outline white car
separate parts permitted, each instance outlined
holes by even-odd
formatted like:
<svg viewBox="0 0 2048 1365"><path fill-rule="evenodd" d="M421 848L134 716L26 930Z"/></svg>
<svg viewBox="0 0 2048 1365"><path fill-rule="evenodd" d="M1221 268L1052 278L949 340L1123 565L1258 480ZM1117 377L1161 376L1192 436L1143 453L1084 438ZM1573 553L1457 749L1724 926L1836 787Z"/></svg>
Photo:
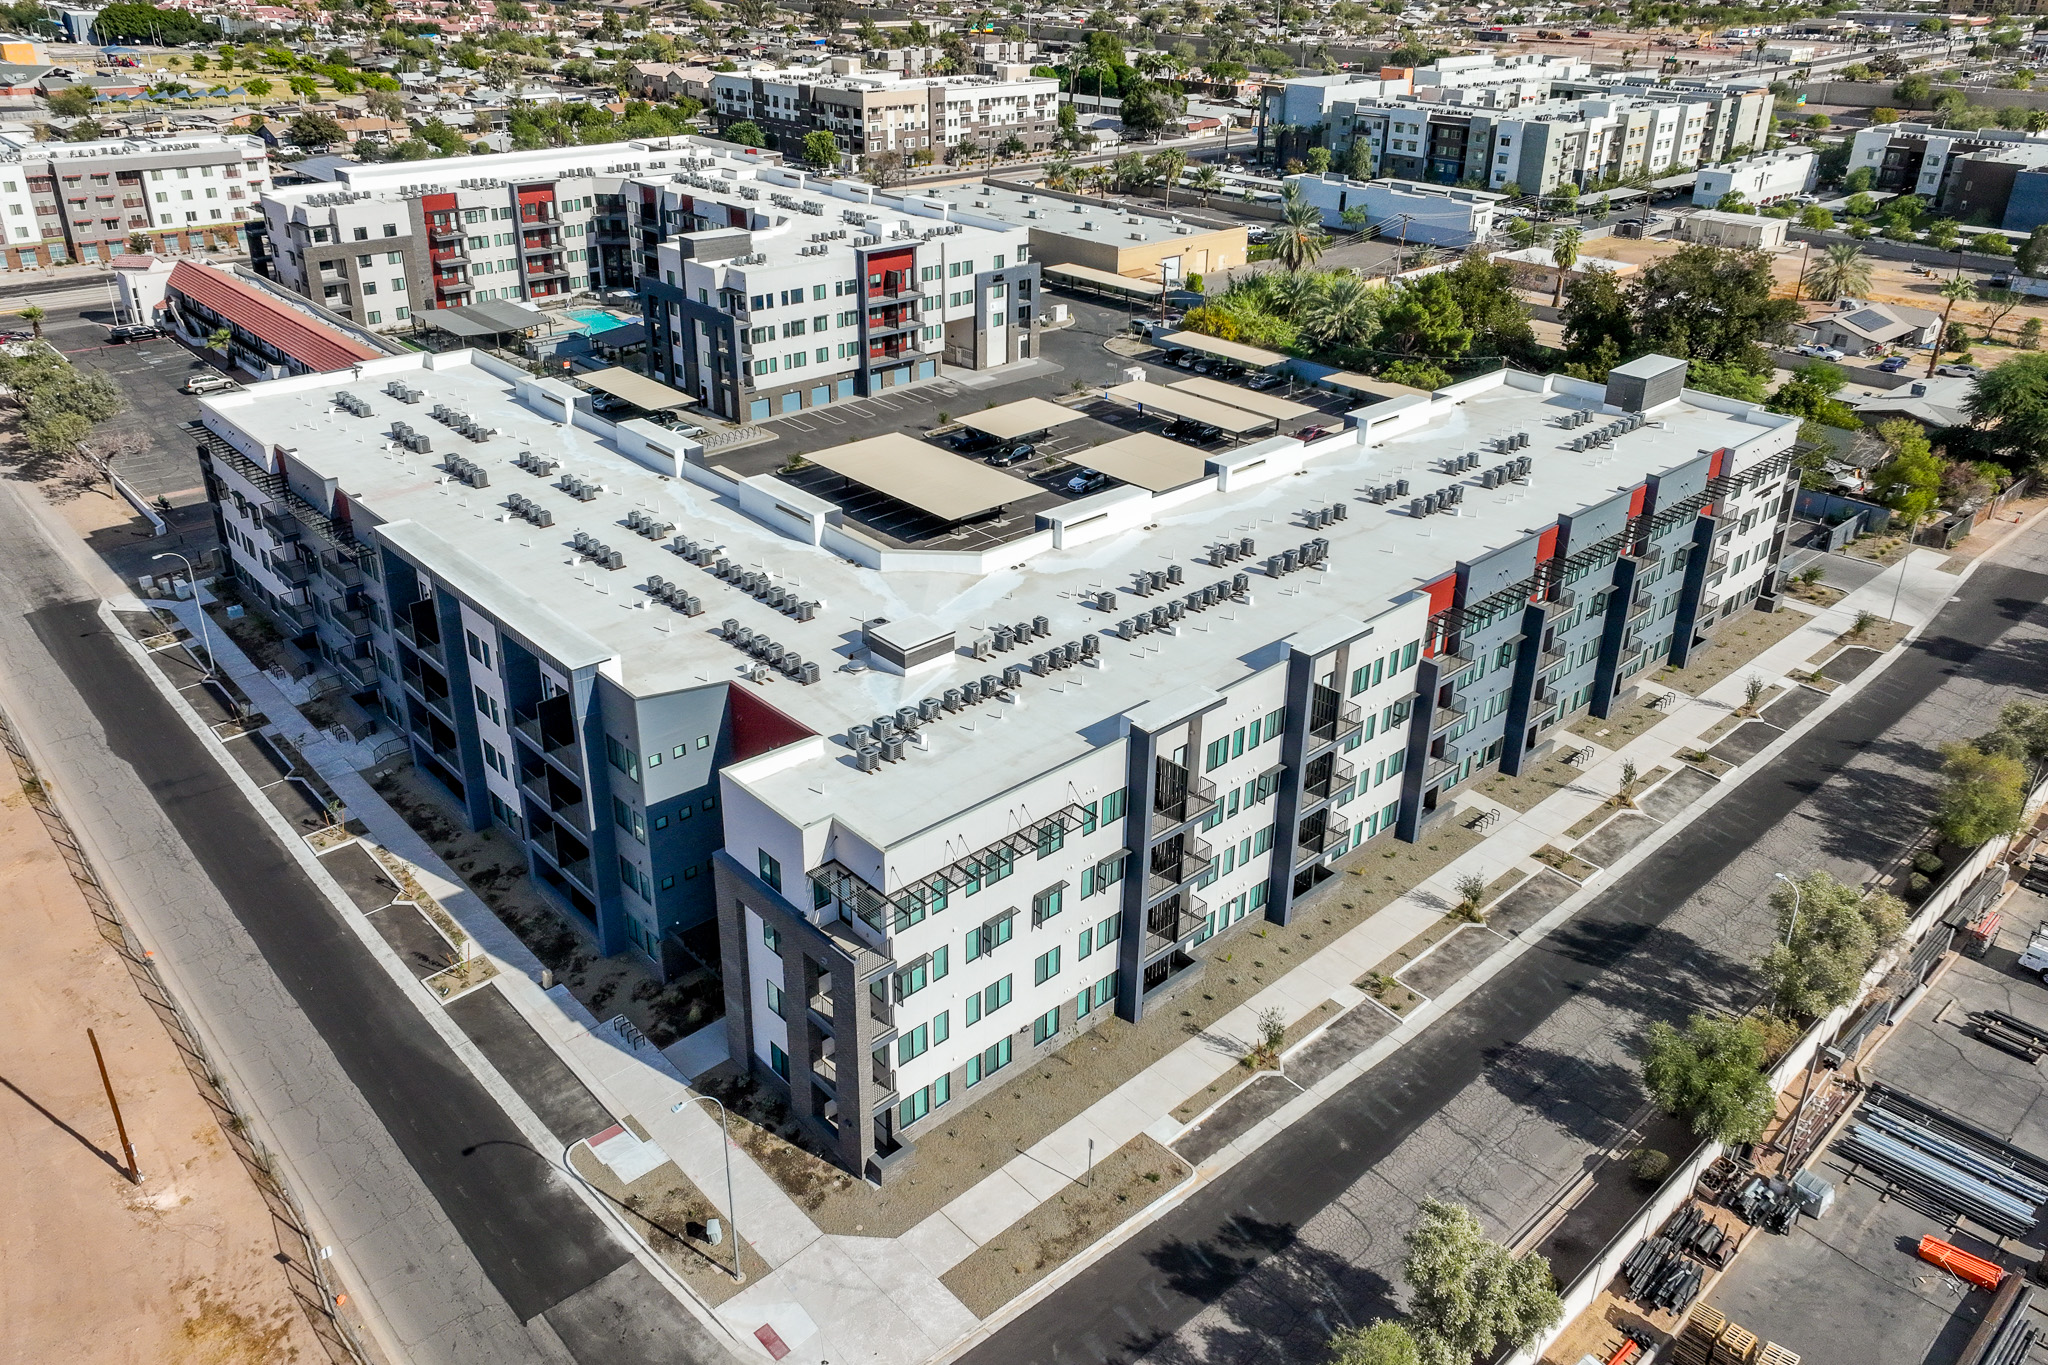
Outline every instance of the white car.
<svg viewBox="0 0 2048 1365"><path fill-rule="evenodd" d="M1845 352L1828 346L1800 344L1790 348L1794 354L1802 355L1830 361L1838 361L1845 358Z"/></svg>
<svg viewBox="0 0 2048 1365"><path fill-rule="evenodd" d="M234 380L225 376L215 374L196 376L188 380L183 387L183 391L190 395L201 395L239 390L241 386Z"/></svg>

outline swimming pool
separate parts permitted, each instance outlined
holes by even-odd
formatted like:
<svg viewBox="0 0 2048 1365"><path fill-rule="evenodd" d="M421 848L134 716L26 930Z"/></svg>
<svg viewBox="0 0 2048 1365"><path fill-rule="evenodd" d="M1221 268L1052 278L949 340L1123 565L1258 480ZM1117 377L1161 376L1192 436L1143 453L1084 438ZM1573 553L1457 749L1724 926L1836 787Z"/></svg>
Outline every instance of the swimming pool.
<svg viewBox="0 0 2048 1365"><path fill-rule="evenodd" d="M584 330L593 336L629 324L629 321L605 310L594 308L566 309L567 317L583 326Z"/></svg>

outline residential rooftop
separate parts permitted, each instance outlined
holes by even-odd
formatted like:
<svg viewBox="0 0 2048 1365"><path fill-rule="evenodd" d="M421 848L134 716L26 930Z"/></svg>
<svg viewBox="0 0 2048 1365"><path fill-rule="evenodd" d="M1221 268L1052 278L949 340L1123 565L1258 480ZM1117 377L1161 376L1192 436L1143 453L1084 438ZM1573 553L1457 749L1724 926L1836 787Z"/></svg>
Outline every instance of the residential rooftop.
<svg viewBox="0 0 2048 1365"><path fill-rule="evenodd" d="M1784 447L1797 420L1690 390L1604 449L1571 452L1564 420L1575 409L1603 410L1604 389L1582 381L1502 371L1431 395L1389 400L1353 415L1359 425L1308 444L1283 436L1210 457L1206 476L1161 494L1123 485L1067 505L1037 535L980 553L888 551L836 526L831 504L765 475L740 480L648 445L674 439L646 423L613 424L578 410L569 423L549 414L585 395L484 355L465 351L368 361L351 374L304 375L201 401L206 423L245 449L280 450L345 494L359 528L373 519L389 541L568 667L594 665L637 696L724 683L759 686L762 699L826 739L811 755L749 783L764 800L800 826L837 815L882 848L1117 738L1120 716L1166 697L1216 693L1284 658L1290 638L1314 649L1453 570L1714 449L1729 448L1733 473ZM843 740L848 729L1095 633L1100 663L1026 678L1014 701L977 705L922 728L930 747L864 775ZM1249 602L1225 602L1127 643L1108 633L1126 616L1248 571ZM680 535L818 605L814 620L800 623L667 548ZM819 664L819 682L744 682L755 661L716 632L728 617ZM863 628L881 618L903 634L954 635L958 647L906 676L886 670L863 646ZM1407 497L1375 505L1366 492L1403 478L1415 496L1462 483L1458 513L1412 518ZM966 652L975 638L1042 615L1050 625L1043 638L979 660ZM1508 459L1488 442L1525 431L1529 481L1483 489L1481 472ZM1324 564L1273 580L1256 567L1268 556L1320 537L1330 543ZM649 596L648 575L659 575L701 598L703 614L689 618ZM486 442L465 440L430 416L441 403L497 430ZM579 530L622 553L623 570L605 571L571 547ZM1178 566L1184 581L1161 594L1134 596L1134 575ZM430 436L433 454L411 454L389 438L394 418ZM1254 559L1212 568L1209 547L1251 537ZM514 492L553 513L553 525L538 529L506 508ZM489 487L473 489L441 468L450 453L482 468ZM625 524L634 512L674 527L650 542ZM535 477L514 463L529 454L561 462L553 477ZM586 502L555 486L563 474L603 486ZM1441 474L1438 462L1475 451L1480 469ZM412 405L385 394L393 378L425 391ZM369 417L349 416L334 401L344 390L368 404ZM1349 515L1313 530L1310 515L1341 502ZM808 524L826 527L818 545L782 532ZM1094 604L1105 590L1118 594L1111 611Z"/></svg>
<svg viewBox="0 0 2048 1365"><path fill-rule="evenodd" d="M1168 210L1131 206L1117 201L1074 203L1054 195L1003 184L985 183L977 185L934 187L910 197L911 201L950 205L952 212L982 215L1018 227L1077 236L1093 236L1122 249L1136 243L1150 245L1180 237L1219 231L1206 225L1185 222Z"/></svg>

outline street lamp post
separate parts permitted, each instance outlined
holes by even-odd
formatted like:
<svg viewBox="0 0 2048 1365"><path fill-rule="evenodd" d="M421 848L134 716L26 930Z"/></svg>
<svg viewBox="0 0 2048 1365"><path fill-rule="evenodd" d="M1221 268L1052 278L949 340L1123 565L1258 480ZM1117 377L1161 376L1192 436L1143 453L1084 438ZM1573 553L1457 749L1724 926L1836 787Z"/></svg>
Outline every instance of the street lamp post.
<svg viewBox="0 0 2048 1365"><path fill-rule="evenodd" d="M732 1173L731 1144L727 1111L722 1103L715 1096L695 1095L689 1098L710 1102L718 1108L721 1119L721 1130L723 1138L727 1189L727 1210L732 1223L733 1257L732 1272L737 1283L745 1283L745 1275L741 1262L741 1246ZM690 1101L686 1100L672 1106L672 1112L678 1111Z"/></svg>
<svg viewBox="0 0 2048 1365"><path fill-rule="evenodd" d="M1795 881L1782 872L1772 874L1775 879L1785 882L1790 889L1794 898L1793 914L1787 928L1784 945L1789 949L1792 941L1792 936L1800 910L1801 900L1800 888Z"/></svg>
<svg viewBox="0 0 2048 1365"><path fill-rule="evenodd" d="M210 634L204 605L198 602L196 576L189 560L181 554L174 552L164 552L152 556L152 562L168 557L179 559L184 565L193 594L193 600L199 616L202 642L207 658L206 678L211 681L216 675L216 657L210 641Z"/></svg>

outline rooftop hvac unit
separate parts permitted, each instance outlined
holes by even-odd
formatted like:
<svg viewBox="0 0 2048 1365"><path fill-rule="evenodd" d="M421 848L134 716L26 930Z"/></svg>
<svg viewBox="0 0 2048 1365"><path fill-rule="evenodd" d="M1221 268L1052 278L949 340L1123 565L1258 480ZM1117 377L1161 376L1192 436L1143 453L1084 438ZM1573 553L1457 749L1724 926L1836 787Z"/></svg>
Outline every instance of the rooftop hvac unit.
<svg viewBox="0 0 2048 1365"><path fill-rule="evenodd" d="M1000 685L1004 691L1015 690L1022 686L1024 670L1020 667L1014 665L1005 668L1001 676Z"/></svg>
<svg viewBox="0 0 2048 1365"><path fill-rule="evenodd" d="M881 762L882 751L878 745L867 744L859 747L856 753L856 764L861 772L872 773L878 770Z"/></svg>

